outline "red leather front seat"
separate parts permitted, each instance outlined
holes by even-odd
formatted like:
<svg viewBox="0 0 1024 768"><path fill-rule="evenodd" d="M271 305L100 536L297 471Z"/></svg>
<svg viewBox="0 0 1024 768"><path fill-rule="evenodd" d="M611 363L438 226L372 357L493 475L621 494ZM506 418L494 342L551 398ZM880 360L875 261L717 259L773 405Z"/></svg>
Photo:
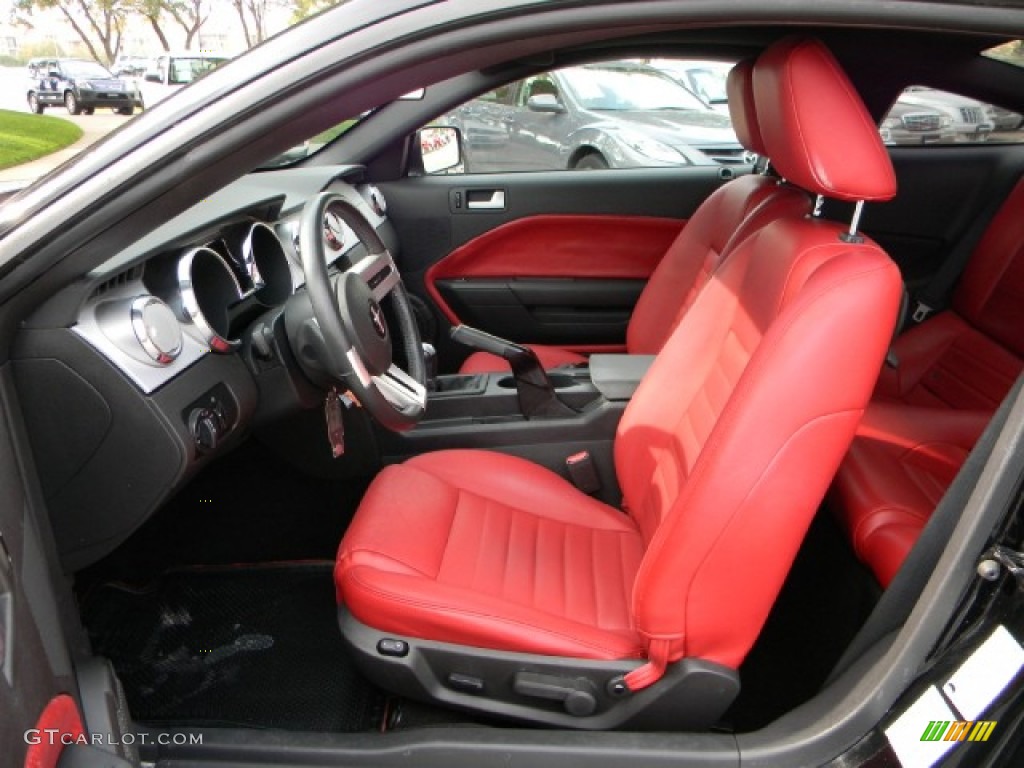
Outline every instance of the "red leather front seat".
<svg viewBox="0 0 1024 768"><path fill-rule="evenodd" d="M952 308L903 333L892 346L899 365L885 368L876 388L875 398L836 478L831 500L859 558L869 566L884 587L890 583L995 410L1024 368L1024 311L1019 298L1024 292L1024 183L1020 181L1002 205L975 249L954 295Z"/></svg>
<svg viewBox="0 0 1024 768"><path fill-rule="evenodd" d="M720 187L699 206L658 264L640 296L627 328L626 349L629 354L657 354L703 285L732 248L765 223L779 216L802 215L810 211L810 201L805 193L767 175L745 175ZM730 71L727 83L730 113L738 139L745 148L762 156L767 154L759 129L752 87L752 61L742 61ZM587 362L585 357L568 349L546 345L528 345L537 354L542 366L549 369L563 365ZM498 356L476 351L466 359L459 370L465 374L508 370L509 363Z"/></svg>
<svg viewBox="0 0 1024 768"><path fill-rule="evenodd" d="M891 336L901 295L900 273L880 247L832 222L794 214L768 223L745 239L708 281L661 350L622 417L613 449L624 502L622 511L588 497L555 473L520 458L473 449L429 453L384 470L371 485L339 550L335 574L338 598L362 628L429 643L433 653L515 652L576 660L645 659L624 678L627 689L648 695L666 674L695 659L734 671L759 633L817 508L862 416ZM813 40L786 40L767 49L754 68L754 91L765 143L782 175L812 193L855 201L888 199L895 194L894 172L873 122L829 51ZM460 704L485 708L497 681Z"/></svg>

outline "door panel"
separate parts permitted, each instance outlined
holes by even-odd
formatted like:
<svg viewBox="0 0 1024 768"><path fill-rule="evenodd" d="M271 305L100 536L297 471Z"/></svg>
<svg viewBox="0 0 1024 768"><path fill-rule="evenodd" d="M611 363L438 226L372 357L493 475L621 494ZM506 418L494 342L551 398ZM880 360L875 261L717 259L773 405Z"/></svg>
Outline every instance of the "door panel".
<svg viewBox="0 0 1024 768"><path fill-rule="evenodd" d="M503 337L531 342L568 345L623 344L629 315L649 275L685 223L679 220L649 217L541 215L514 220L475 238L427 268L424 287L436 306L452 324L463 322Z"/></svg>
<svg viewBox="0 0 1024 768"><path fill-rule="evenodd" d="M624 348L626 329L632 310L645 284L644 280L574 279L459 279L438 281L432 286L443 308L452 313L453 322L463 322L504 338L528 339L533 342L565 346L582 351L598 346Z"/></svg>
<svg viewBox="0 0 1024 768"><path fill-rule="evenodd" d="M14 400L9 365L0 369L0 714L0 755L6 755L10 765L22 765L30 745L37 758L55 759L61 750L60 742L51 745L49 735L33 733L30 729L41 727L61 727L64 718L51 719L54 709L47 710L48 702L63 693L77 695L56 589L69 589L52 568L56 555L46 523L38 520L31 495L26 489L30 467L23 462L17 446L26 446L18 408ZM61 713L74 712L74 702L60 699L66 706L57 705ZM37 724L45 711L43 726Z"/></svg>
<svg viewBox="0 0 1024 768"><path fill-rule="evenodd" d="M401 249L396 257L408 287L433 308L441 329L436 340L443 370L454 370L469 351L453 346L447 339L447 327L460 320L477 323L520 342L541 342L586 347L620 344L633 303L647 277L686 220L712 191L733 176L734 168L690 167L601 171L566 171L414 177L380 184ZM504 209L470 208L467 200L488 198L494 190L504 192ZM470 285L495 279L507 285ZM555 280L561 284L543 286L540 280Z"/></svg>

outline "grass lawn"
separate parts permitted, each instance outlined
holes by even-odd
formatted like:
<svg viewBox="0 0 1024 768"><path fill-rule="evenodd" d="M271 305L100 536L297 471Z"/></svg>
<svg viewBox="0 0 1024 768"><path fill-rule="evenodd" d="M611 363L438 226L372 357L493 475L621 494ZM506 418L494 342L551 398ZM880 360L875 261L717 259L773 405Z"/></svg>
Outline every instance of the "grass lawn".
<svg viewBox="0 0 1024 768"><path fill-rule="evenodd" d="M75 142L82 136L83 130L73 123L62 119L48 116L0 110L0 170L25 163L51 153Z"/></svg>

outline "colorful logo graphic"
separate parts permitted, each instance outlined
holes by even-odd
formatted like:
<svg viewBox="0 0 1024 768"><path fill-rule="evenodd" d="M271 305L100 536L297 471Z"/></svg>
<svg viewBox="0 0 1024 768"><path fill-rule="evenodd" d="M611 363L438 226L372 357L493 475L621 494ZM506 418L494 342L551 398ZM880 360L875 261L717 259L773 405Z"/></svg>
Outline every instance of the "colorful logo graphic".
<svg viewBox="0 0 1024 768"><path fill-rule="evenodd" d="M988 741L997 723L996 721L930 721L921 737L920 741L950 741L961 742L965 741L978 742Z"/></svg>

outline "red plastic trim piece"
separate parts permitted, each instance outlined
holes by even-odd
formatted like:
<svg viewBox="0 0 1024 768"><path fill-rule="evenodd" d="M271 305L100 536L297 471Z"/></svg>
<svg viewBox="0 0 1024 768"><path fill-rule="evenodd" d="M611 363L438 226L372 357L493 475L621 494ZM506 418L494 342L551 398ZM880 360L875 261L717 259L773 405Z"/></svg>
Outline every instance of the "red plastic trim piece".
<svg viewBox="0 0 1024 768"><path fill-rule="evenodd" d="M30 740L24 763L25 768L56 768L64 747L82 739L84 735L84 729L77 704L69 694L59 694L50 700L38 719L34 736Z"/></svg>

